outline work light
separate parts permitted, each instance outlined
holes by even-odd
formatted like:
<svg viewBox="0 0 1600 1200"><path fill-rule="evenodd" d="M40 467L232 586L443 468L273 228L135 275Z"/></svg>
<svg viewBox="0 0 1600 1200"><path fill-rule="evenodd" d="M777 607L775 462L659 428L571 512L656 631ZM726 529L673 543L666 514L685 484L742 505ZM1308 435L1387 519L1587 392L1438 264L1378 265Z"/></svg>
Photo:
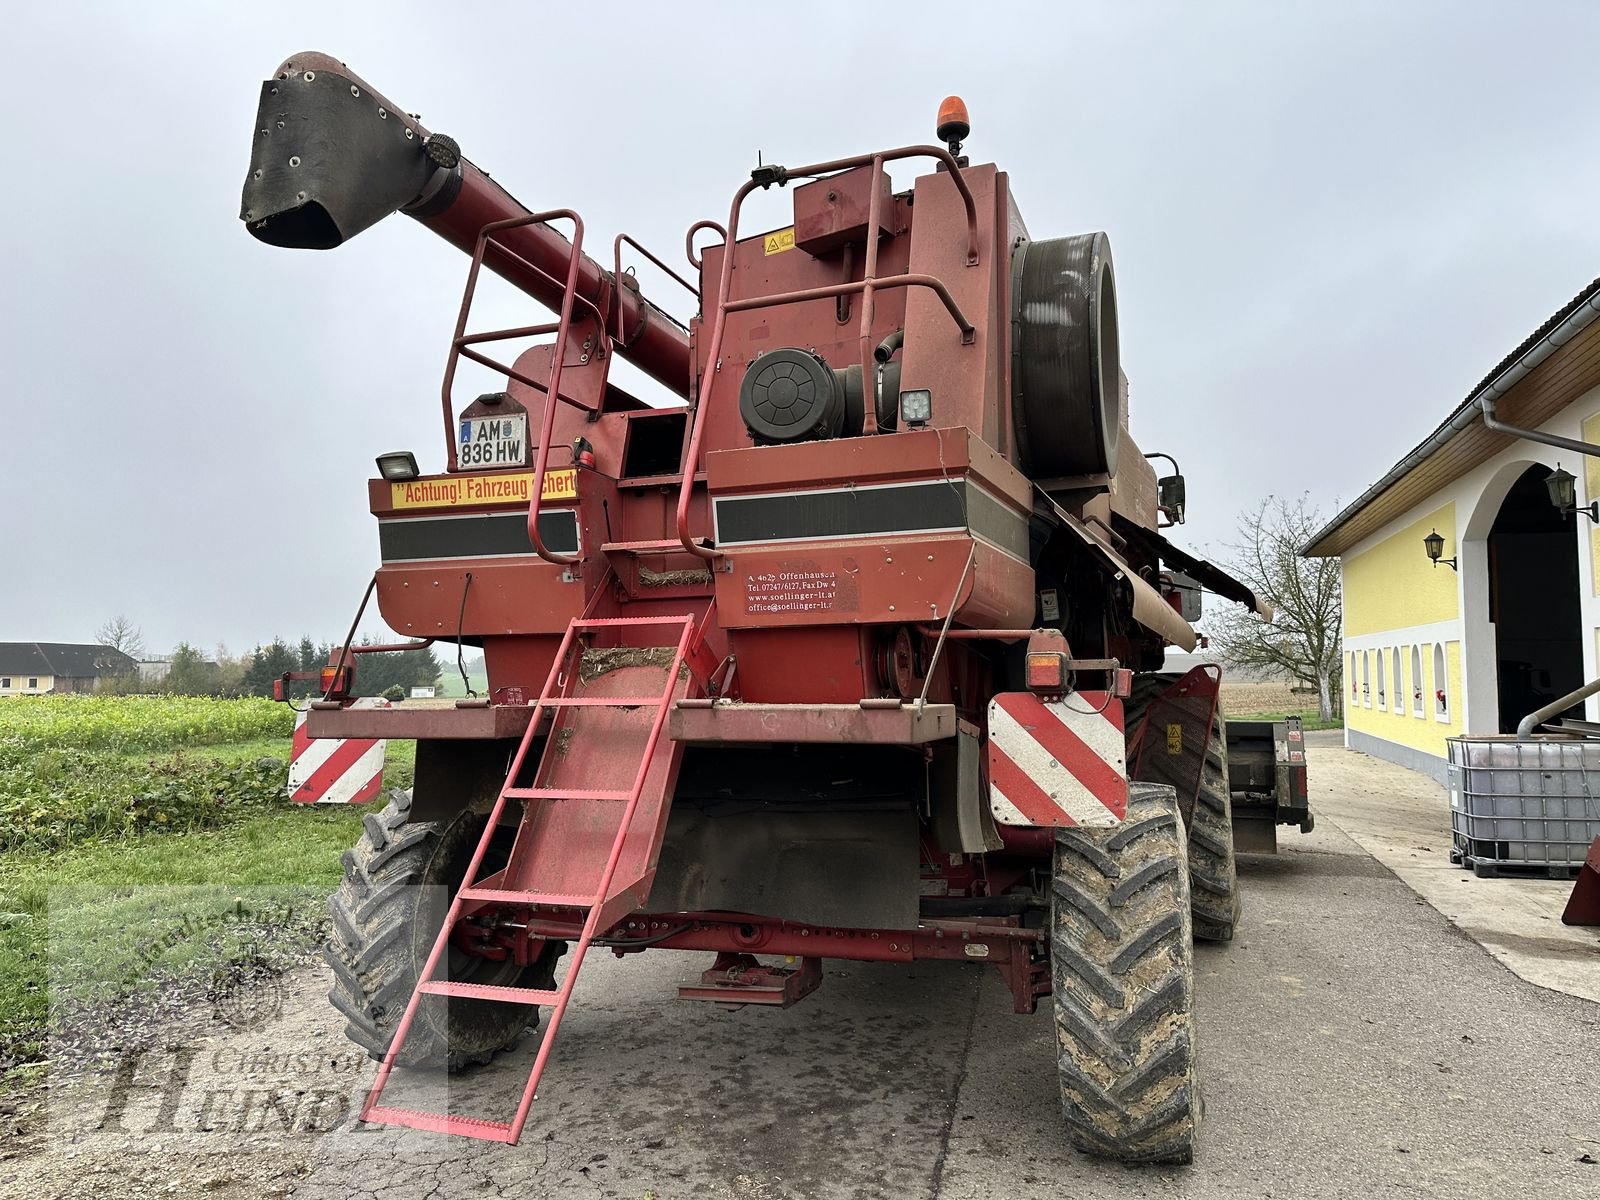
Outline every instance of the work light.
<svg viewBox="0 0 1600 1200"><path fill-rule="evenodd" d="M419 474L418 465L413 454L409 451L388 452L377 456L376 465L382 477L393 482L401 482L416 479Z"/></svg>
<svg viewBox="0 0 1600 1200"><path fill-rule="evenodd" d="M909 426L926 425L931 419L931 391L926 389L904 391L900 392L900 416L903 423Z"/></svg>

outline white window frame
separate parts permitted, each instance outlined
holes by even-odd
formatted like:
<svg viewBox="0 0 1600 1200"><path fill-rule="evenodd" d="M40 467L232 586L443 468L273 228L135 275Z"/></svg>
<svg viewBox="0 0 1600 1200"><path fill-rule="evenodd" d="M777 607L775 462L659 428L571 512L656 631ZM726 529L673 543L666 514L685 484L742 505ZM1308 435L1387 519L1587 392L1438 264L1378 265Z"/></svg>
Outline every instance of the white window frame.
<svg viewBox="0 0 1600 1200"><path fill-rule="evenodd" d="M1362 669L1362 700L1363 706L1369 709L1373 708L1373 701L1371 689L1371 652L1364 649L1361 653Z"/></svg>
<svg viewBox="0 0 1600 1200"><path fill-rule="evenodd" d="M33 690L37 690L39 686L38 681L38 677L30 677L28 683L28 689Z"/></svg>
<svg viewBox="0 0 1600 1200"><path fill-rule="evenodd" d="M1414 644L1410 647L1412 701L1411 714L1417 718L1424 718L1426 713L1423 684L1424 679L1422 650L1420 645Z"/></svg>
<svg viewBox="0 0 1600 1200"><path fill-rule="evenodd" d="M1448 677L1448 662L1447 643L1439 642L1434 645L1434 715L1437 722L1447 724L1451 723Z"/></svg>

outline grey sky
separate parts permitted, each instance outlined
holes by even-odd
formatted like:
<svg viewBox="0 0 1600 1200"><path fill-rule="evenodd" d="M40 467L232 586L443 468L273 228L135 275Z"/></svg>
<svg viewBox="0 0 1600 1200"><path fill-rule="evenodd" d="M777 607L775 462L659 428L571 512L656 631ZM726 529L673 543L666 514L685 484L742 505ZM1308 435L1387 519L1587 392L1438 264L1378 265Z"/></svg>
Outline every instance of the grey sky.
<svg viewBox="0 0 1600 1200"><path fill-rule="evenodd" d="M1309 490L1326 512L1359 493L1442 417L1505 352L1600 270L1594 69L1600 58L1600 5L1331 4L924 6L808 5L475 5L471 29L437 5L19 5L6 16L7 66L0 79L9 178L0 193L0 563L0 639L82 639L119 609L141 624L151 648L341 633L376 560L364 488L375 452L412 447L427 471L443 465L437 390L467 261L414 223L395 217L331 254L270 249L249 239L236 217L260 80L293 51L325 49L443 133L532 207L573 206L602 246L624 229L676 264L685 227L699 217L719 217L757 153L791 163L929 139L938 99L958 91L972 110L971 155L1004 167L1035 237L1107 229L1115 251L1133 429L1144 448L1177 454L1189 478L1190 545L1227 541L1238 513L1265 493ZM529 302L497 292L479 320L523 323Z"/></svg>

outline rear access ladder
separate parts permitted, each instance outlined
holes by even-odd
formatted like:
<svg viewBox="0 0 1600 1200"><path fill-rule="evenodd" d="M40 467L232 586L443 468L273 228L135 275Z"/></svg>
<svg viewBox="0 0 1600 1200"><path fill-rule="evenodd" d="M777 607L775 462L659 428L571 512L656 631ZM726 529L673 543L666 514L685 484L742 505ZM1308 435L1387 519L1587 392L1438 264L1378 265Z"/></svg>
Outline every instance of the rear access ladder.
<svg viewBox="0 0 1600 1200"><path fill-rule="evenodd" d="M668 709L689 687L684 667L697 626L693 615L635 618L577 618L570 624L461 886L454 898L361 1112L361 1119L512 1144L518 1141L585 956L596 935L642 904L652 873L680 748L662 740ZM518 1108L509 1122L381 1105L380 1099L425 995L551 1006L549 1018ZM473 984L434 978L459 920L494 903L586 911L585 921L557 990ZM505 869L479 882L479 872L505 806L510 799L524 802L524 814ZM598 762L601 774L616 772L621 754L633 751L639 759L629 787L571 787L560 780L571 776L590 783ZM547 711L555 716L531 787L517 786L523 764ZM618 636L625 644L597 654L614 656L585 680L584 638ZM647 695L613 694L618 687L640 691L634 677L662 669L661 691ZM678 626L675 643L629 644L629 636L651 627L666 633ZM585 731L603 735L602 762L575 753ZM609 843L609 855L596 875L599 850ZM624 747L607 757L607 746Z"/></svg>

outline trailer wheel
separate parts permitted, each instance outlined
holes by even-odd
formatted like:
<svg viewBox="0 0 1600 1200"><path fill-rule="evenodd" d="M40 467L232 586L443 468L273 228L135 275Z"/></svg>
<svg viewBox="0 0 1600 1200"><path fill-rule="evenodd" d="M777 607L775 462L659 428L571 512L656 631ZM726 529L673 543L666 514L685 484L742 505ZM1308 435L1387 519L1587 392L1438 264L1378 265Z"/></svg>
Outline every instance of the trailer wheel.
<svg viewBox="0 0 1600 1200"><path fill-rule="evenodd" d="M1187 856L1175 791L1169 785L1130 783L1127 818L1123 825L1105 830L1063 829L1057 833L1052 887L1052 965L1060 1089L1071 1142L1078 1150L1128 1163L1183 1163L1191 1161L1201 1110L1196 1068L1193 1004L1193 955Z"/></svg>
<svg viewBox="0 0 1600 1200"><path fill-rule="evenodd" d="M346 1036L375 1059L383 1059L445 915L444 903L460 885L483 828L485 816L464 811L448 821L410 821L411 792L396 789L383 811L364 815L362 837L343 857L344 879L329 901L334 935L324 952L334 974L329 1000L347 1019ZM538 1007L429 995L420 1007L397 1064L404 1067L444 1065L450 1072L488 1061L498 1052L514 1048L538 1022ZM449 978L493 985L553 988L555 965L566 944L550 942L539 961L524 968L511 961L497 962L449 948Z"/></svg>
<svg viewBox="0 0 1600 1200"><path fill-rule="evenodd" d="M1229 784L1226 718L1218 708L1213 718L1195 804L1187 827L1194 936L1202 941L1230 941L1242 910L1237 870ZM1143 673L1135 676L1130 697L1124 703L1125 724L1131 735L1151 703L1182 676L1175 673Z"/></svg>
<svg viewBox="0 0 1600 1200"><path fill-rule="evenodd" d="M1229 783L1226 719L1219 710L1213 718L1200 784L1188 831L1188 842L1194 937L1209 941L1231 941L1242 907L1237 872Z"/></svg>

